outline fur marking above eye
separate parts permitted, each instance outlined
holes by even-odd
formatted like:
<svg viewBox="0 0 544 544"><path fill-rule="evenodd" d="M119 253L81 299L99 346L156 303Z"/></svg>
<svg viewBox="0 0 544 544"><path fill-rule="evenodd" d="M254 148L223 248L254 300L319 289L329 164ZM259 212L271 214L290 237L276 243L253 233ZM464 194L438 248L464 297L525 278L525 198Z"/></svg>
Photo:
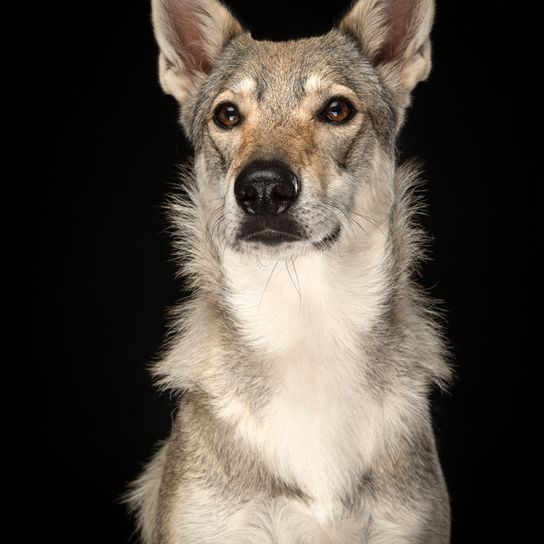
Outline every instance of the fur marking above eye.
<svg viewBox="0 0 544 544"><path fill-rule="evenodd" d="M343 124L352 119L356 112L356 109L348 99L341 97L334 97L329 100L323 109L319 113L319 119L324 122L332 124Z"/></svg>
<svg viewBox="0 0 544 544"><path fill-rule="evenodd" d="M226 129L231 129L235 127L241 123L242 117L237 107L233 103L229 102L225 102L218 105L215 110L213 118L215 123L221 128Z"/></svg>

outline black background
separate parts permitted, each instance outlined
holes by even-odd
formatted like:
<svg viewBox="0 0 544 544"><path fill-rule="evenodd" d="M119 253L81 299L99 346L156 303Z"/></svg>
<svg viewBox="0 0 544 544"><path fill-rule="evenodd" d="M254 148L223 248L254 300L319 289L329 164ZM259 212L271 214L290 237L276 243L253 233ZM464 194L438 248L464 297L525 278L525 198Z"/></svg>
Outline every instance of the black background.
<svg viewBox="0 0 544 544"><path fill-rule="evenodd" d="M12 506L20 543L50 536L57 543L121 543L134 540L132 523L117 499L170 426L174 401L154 389L146 366L156 356L167 326L166 312L181 296L182 286L175 278L162 204L177 180L176 167L191 153L178 125L175 100L162 94L157 81L156 50L146 1L58 2L42 9L31 55L23 56L23 70L32 69L31 99L25 107L31 118L23 128L28 161L18 168L25 197L36 204L36 226L22 247L33 261L26 289L33 297L22 328L31 332L10 364L19 373L8 419L24 414L10 439L16 463L6 470L4 492ZM458 375L449 396L436 395L435 416L440 452L452 499L454 543L521 542L532 482L526 457L532 449L526 428L528 385L540 360L532 351L531 340L538 332L540 299L539 281L541 198L536 161L540 110L536 98L536 28L529 13L493 2L440 1L434 33L434 65L431 79L418 87L399 145L404 157L418 156L425 164L429 213L423 223L432 236L432 259L423 269L422 283L444 303ZM236 1L228 3L257 38L286 39L325 32L346 8L347 1L324 4L291 0L264 4ZM37 166L29 166L35 151L45 151Z"/></svg>

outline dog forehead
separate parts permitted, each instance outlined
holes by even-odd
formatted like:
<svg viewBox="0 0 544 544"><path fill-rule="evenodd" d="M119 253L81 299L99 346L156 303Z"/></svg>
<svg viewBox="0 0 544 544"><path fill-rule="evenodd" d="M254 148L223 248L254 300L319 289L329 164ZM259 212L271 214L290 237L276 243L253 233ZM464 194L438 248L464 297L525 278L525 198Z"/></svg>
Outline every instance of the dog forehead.
<svg viewBox="0 0 544 544"><path fill-rule="evenodd" d="M231 71L229 80L236 90L243 90L254 93L261 99L278 97L280 95L285 99L289 98L298 100L307 94L318 90L327 84L344 83L351 78L349 72L356 59L362 62L362 58L357 50L349 40L340 38L332 39L330 35L282 42L260 41L245 37L237 42L225 60Z"/></svg>

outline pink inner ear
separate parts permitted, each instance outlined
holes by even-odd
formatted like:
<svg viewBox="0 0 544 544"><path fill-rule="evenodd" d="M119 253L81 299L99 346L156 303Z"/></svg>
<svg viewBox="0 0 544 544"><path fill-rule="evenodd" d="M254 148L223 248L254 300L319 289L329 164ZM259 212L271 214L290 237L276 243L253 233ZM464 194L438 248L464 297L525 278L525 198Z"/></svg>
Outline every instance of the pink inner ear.
<svg viewBox="0 0 544 544"><path fill-rule="evenodd" d="M206 52L205 42L202 30L199 25L197 19L190 22L186 21L180 23L178 27L181 34L180 39L185 48L183 55L187 66L194 71L200 71L205 73L209 73L212 67L211 62Z"/></svg>
<svg viewBox="0 0 544 544"><path fill-rule="evenodd" d="M418 0L391 0L386 3L384 17L387 30L386 37L382 46L373 59L376 64L382 64L390 62L400 57L412 39L415 26L415 21L418 11Z"/></svg>
<svg viewBox="0 0 544 544"><path fill-rule="evenodd" d="M168 14L168 18L173 34L171 41L175 46L176 51L182 59L185 67L192 72L200 72L209 73L212 67L211 60L207 54L206 45L205 30L202 25L202 20L210 16L203 12L203 8L197 2L189 0L169 0L166 6Z"/></svg>

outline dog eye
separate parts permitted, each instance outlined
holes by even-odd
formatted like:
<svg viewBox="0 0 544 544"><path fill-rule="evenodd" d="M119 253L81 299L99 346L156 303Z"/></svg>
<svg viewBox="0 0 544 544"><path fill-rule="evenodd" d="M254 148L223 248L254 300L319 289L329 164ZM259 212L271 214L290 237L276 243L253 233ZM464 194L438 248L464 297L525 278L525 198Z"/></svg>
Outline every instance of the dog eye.
<svg viewBox="0 0 544 544"><path fill-rule="evenodd" d="M320 112L319 116L321 120L328 123L337 124L345 123L351 119L356 112L350 101L344 98L337 97L330 100Z"/></svg>
<svg viewBox="0 0 544 544"><path fill-rule="evenodd" d="M215 110L214 115L214 120L217 125L222 128L232 129L240 123L242 119L241 115L237 108L233 103L227 102L218 105Z"/></svg>

